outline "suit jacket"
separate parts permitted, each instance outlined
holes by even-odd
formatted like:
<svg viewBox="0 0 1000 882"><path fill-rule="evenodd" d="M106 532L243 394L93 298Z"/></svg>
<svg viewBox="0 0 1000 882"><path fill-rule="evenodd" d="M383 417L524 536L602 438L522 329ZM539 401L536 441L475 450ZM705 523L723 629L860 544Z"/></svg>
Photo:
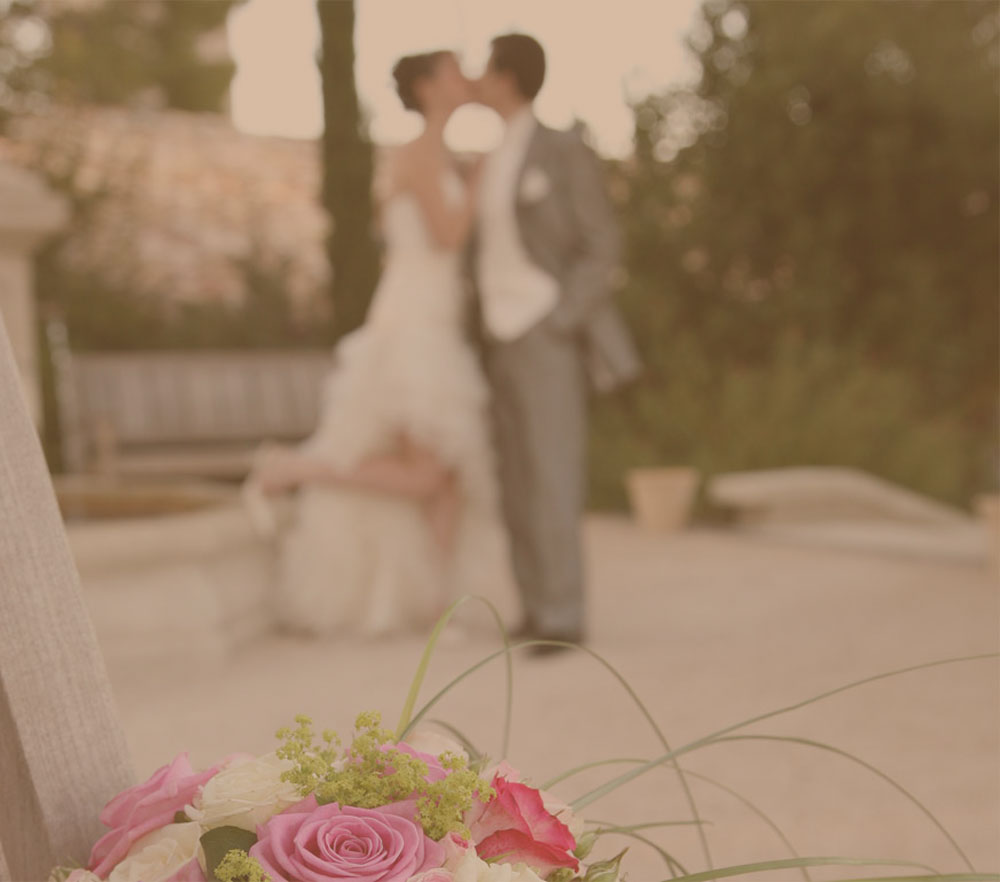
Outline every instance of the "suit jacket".
<svg viewBox="0 0 1000 882"><path fill-rule="evenodd" d="M553 312L544 320L555 333L577 336L580 341L592 383L599 392L611 391L636 379L641 372L641 362L631 336L612 297L620 268L620 235L597 159L576 131L559 132L538 124L530 142L517 180L515 211L523 245L530 259L559 282L560 298ZM475 242L470 244L471 278L475 287Z"/></svg>

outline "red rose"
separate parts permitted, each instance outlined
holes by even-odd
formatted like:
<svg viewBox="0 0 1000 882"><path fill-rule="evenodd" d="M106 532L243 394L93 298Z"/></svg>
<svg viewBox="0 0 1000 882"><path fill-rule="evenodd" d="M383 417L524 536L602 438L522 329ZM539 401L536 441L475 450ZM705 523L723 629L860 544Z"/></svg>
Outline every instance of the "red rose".
<svg viewBox="0 0 1000 882"><path fill-rule="evenodd" d="M524 784L496 775L491 783L497 794L487 803L475 802L466 819L478 854L483 860L498 859L508 863L526 863L542 877L562 866L578 871L579 863L572 853L576 846L575 839L567 826L546 810L540 792Z"/></svg>

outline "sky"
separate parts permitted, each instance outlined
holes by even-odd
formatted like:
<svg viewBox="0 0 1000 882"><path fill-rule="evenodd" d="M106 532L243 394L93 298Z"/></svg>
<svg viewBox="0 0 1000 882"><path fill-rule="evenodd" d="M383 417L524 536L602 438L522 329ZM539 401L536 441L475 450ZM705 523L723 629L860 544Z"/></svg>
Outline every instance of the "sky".
<svg viewBox="0 0 1000 882"><path fill-rule="evenodd" d="M536 35L547 50L548 78L535 106L541 121L563 128L578 117L589 124L601 152L620 156L629 152L632 123L627 99L695 78L695 66L682 40L695 24L698 0L357 0L356 42L358 88L376 143L394 144L412 137L419 129L419 117L402 109L393 89L391 67L400 55L440 48L457 49L468 75L477 75L485 64L490 37L513 29ZM228 39L238 68L231 92L232 116L237 127L249 133L305 138L316 137L322 130L321 93L315 58L319 39L314 0L250 0L231 14ZM446 133L449 145L458 150L489 150L499 135L499 123L488 110L469 107L457 112Z"/></svg>

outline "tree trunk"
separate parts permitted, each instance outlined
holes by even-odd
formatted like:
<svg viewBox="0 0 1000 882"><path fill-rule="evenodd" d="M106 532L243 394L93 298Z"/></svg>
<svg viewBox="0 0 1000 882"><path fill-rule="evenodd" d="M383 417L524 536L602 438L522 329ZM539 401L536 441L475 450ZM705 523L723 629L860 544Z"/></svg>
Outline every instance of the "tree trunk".
<svg viewBox="0 0 1000 882"><path fill-rule="evenodd" d="M361 116L354 78L354 35L355 13L353 0L317 0L322 39L320 66L323 88L325 130L322 144L324 169L323 200L332 221L332 232L328 241L328 251L332 272L333 332L336 339L355 329L363 322L378 275L378 254L375 241L372 197L373 151Z"/></svg>

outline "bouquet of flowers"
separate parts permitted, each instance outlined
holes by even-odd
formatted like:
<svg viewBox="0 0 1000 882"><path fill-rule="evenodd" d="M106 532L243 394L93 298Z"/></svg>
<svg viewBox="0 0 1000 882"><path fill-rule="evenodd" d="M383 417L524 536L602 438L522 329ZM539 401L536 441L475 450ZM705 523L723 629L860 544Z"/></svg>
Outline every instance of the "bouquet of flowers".
<svg viewBox="0 0 1000 882"><path fill-rule="evenodd" d="M799 708L857 685L927 667L996 656L951 659L881 674L730 726L673 749L631 688L605 659L583 648L614 675L636 703L663 745L664 753L653 758L600 761L563 772L540 788L529 785L507 761L490 762L460 731L444 723L448 735L418 727L431 707L456 684L497 657L505 657L507 668L507 726L509 730L512 687L511 647L509 643L463 672L415 713L416 701L437 639L461 600L439 622L419 664L396 730L386 730L376 712L361 713L346 744L331 730L317 735L308 716L296 717L296 726L278 730L279 747L265 756L234 755L203 771L194 771L185 753L110 801L99 818L110 830L94 845L87 868L56 868L49 882L441 882L617 882L626 878L622 871L623 851L600 860L590 858L596 842L609 833L633 838L657 850L674 882L697 882L769 871L799 870L808 881L808 867L882 865L920 870L916 875L865 876L863 882L879 879L1000 882L1000 875L977 873L949 832L911 794L887 776L844 751L804 739L772 737L828 749L875 772L925 813L966 864L966 872L946 874L903 860L800 856L782 835L792 857L713 869L699 814L678 757L707 745L737 739L737 729ZM585 821L576 812L653 768L671 766L691 808L691 819L622 826ZM692 873L643 833L647 828L692 823L699 832L708 869ZM585 770L625 762L630 768L567 804L545 790ZM753 810L777 830L762 811Z"/></svg>
<svg viewBox="0 0 1000 882"><path fill-rule="evenodd" d="M351 743L343 749L335 733L327 732L317 741L310 719L299 716L296 728L278 731L283 746L266 756L235 755L202 772L194 772L185 754L160 769L147 781L116 796L100 816L110 831L95 844L87 870L73 870L66 878L72 882L105 879L115 882L232 882L358 880L374 882L528 882L581 879L591 882L615 882L620 858L583 865L592 837L584 836L568 807L522 781L506 762L489 769L471 761L459 743L429 733L417 741L441 740L437 754L421 750L382 728L378 713L361 713Z"/></svg>

